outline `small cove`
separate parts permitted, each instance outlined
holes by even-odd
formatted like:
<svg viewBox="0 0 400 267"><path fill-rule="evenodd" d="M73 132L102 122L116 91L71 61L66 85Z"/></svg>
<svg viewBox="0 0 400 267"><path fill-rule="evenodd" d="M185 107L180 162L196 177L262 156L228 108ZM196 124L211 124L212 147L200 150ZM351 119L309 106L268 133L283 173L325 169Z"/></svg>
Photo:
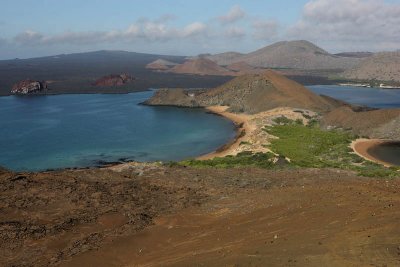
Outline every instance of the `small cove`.
<svg viewBox="0 0 400 267"><path fill-rule="evenodd" d="M400 89L363 88L348 86L324 85L316 85L314 86L308 86L309 89L316 93L330 96L347 102L353 104L362 105L375 108L381 108L385 109L392 108L400 108ZM400 166L400 142L384 142L373 146L366 151L366 152L374 158L391 165Z"/></svg>

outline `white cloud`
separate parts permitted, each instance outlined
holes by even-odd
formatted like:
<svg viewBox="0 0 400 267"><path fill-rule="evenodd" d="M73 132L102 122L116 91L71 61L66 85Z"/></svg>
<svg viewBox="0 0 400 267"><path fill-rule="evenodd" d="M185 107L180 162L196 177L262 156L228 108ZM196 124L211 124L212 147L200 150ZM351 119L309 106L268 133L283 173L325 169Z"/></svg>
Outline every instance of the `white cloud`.
<svg viewBox="0 0 400 267"><path fill-rule="evenodd" d="M312 0L305 5L303 10L301 19L294 25L288 29L287 36L292 39L305 39L331 45L333 47L344 49L363 49L368 50L391 49L399 46L400 40L400 4L394 4L388 3L382 0Z"/></svg>
<svg viewBox="0 0 400 267"><path fill-rule="evenodd" d="M41 45L74 44L88 44L114 42L132 42L139 41L164 42L176 39L188 39L195 38L199 36L205 36L207 33L207 27L204 23L196 22L189 24L182 28L178 28L170 27L168 24L160 21L165 21L165 19L157 20L140 19L135 23L129 26L126 30L79 32L65 32L60 34L49 36L30 30L21 33L14 37L14 42L21 45L30 45L28 46Z"/></svg>
<svg viewBox="0 0 400 267"><path fill-rule="evenodd" d="M224 24L228 24L236 22L244 18L246 15L245 11L238 5L235 5L230 9L228 13L219 17L218 18L219 21Z"/></svg>
<svg viewBox="0 0 400 267"><path fill-rule="evenodd" d="M193 23L192 23L183 28L181 35L184 37L188 37L192 36L201 35L207 32L207 26L203 23L199 22L195 22Z"/></svg>

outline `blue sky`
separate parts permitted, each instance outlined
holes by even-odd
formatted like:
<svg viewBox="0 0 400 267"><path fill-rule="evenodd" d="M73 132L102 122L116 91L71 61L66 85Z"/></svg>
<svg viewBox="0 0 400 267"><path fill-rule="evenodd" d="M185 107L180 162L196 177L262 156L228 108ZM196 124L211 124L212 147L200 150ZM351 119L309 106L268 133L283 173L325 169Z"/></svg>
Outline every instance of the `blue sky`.
<svg viewBox="0 0 400 267"><path fill-rule="evenodd" d="M223 0L186 1L182 0L118 0L87 0L83 1L71 0L67 1L57 0L2 0L0 14L0 59L19 57L23 58L55 54L98 50L103 49L124 50L151 53L185 55L194 55L207 52L212 53L231 51L248 52L280 40L307 39L331 52L346 51L366 51L395 50L400 49L400 0L282 0L278 1L260 0L235 1Z"/></svg>

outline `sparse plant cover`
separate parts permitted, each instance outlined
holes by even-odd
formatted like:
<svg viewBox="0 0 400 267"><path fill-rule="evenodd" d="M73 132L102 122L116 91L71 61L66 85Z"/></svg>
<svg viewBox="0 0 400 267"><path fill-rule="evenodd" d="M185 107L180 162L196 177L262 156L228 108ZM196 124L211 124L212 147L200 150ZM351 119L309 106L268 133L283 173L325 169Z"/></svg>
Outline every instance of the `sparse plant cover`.
<svg viewBox="0 0 400 267"><path fill-rule="evenodd" d="M264 131L279 138L272 139L267 147L282 158L287 158L291 161L283 165L285 168L334 168L357 171L359 175L370 177L395 177L400 176L399 168L394 167L390 168L365 160L354 153L349 144L358 137L344 130L323 130L319 127L318 122L314 120L306 126L299 120L294 121L283 116L275 119L276 125L264 127ZM247 151L238 154L237 156L229 156L207 160L189 160L178 163L179 165L199 167L206 167L229 168L245 166L251 166L271 169L274 168L282 168L282 165L277 166L273 163L276 155L269 153L254 153Z"/></svg>

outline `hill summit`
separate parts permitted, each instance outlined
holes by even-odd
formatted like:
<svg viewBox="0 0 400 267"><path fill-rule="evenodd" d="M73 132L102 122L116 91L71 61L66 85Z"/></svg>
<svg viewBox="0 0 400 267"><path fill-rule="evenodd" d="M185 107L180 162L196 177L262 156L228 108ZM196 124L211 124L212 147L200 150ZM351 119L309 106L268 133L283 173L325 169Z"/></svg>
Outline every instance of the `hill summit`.
<svg viewBox="0 0 400 267"><path fill-rule="evenodd" d="M296 41L286 41L278 42L255 51L247 54L241 54L225 53L208 56L207 58L214 61L220 65L228 65L239 62L244 62L254 67L271 68L311 69L347 69L355 66L360 60L359 58L333 55L312 43L304 40L300 40Z"/></svg>
<svg viewBox="0 0 400 267"><path fill-rule="evenodd" d="M154 96L144 103L150 105L168 105L190 107L225 106L229 106L229 110L233 112L241 112L253 114L279 107L288 107L305 109L322 112L330 110L335 107L335 103L327 99L315 94L303 86L281 75L274 71L269 70L261 74L244 75L236 78L219 87L208 90L163 89L156 92Z"/></svg>

